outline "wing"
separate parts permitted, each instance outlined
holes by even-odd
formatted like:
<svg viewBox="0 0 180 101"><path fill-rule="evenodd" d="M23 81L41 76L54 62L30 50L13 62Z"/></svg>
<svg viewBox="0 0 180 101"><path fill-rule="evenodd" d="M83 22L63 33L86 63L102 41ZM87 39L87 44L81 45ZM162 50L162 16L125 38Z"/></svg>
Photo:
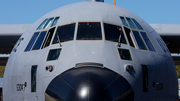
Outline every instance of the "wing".
<svg viewBox="0 0 180 101"><path fill-rule="evenodd" d="M176 65L180 65L180 55L178 55L180 53L180 24L150 24L156 31L161 37L164 41L166 44L168 48L171 53L176 53L177 55L173 54L172 55L173 58Z"/></svg>
<svg viewBox="0 0 180 101"><path fill-rule="evenodd" d="M6 65L7 60L9 56L10 55L5 55L5 54L9 54L13 48L15 44L19 38L25 31L30 25L31 24L9 24L11 25L7 24L2 24L4 25L0 25L0 54L4 54L3 55L0 55L0 65Z"/></svg>

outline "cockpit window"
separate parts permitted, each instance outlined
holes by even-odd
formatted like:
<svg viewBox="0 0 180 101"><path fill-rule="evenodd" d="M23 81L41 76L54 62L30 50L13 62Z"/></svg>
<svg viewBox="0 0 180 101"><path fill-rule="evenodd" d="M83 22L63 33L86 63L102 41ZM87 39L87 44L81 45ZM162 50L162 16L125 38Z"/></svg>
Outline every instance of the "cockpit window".
<svg viewBox="0 0 180 101"><path fill-rule="evenodd" d="M131 34L131 30L125 27L124 28L124 29L126 33L130 46L134 47L134 44L132 40Z"/></svg>
<svg viewBox="0 0 180 101"><path fill-rule="evenodd" d="M138 31L133 31L134 36L139 47L139 49L146 50L147 50L147 49Z"/></svg>
<svg viewBox="0 0 180 101"><path fill-rule="evenodd" d="M125 39L123 31L121 26L118 26L104 23L105 37L106 40L115 42L119 42L119 38L121 37L120 42L126 44L127 44L126 39Z"/></svg>
<svg viewBox="0 0 180 101"><path fill-rule="evenodd" d="M138 29L143 30L143 29L139 23L134 19L132 17L132 19L136 25Z"/></svg>
<svg viewBox="0 0 180 101"><path fill-rule="evenodd" d="M32 47L38 36L40 32L35 32L29 43L26 48L25 51L30 51Z"/></svg>
<svg viewBox="0 0 180 101"><path fill-rule="evenodd" d="M57 29L53 42L53 44L59 43L59 41L62 42L69 41L73 40L74 36L75 27L75 23L71 23L73 24L63 25L65 26L59 26Z"/></svg>
<svg viewBox="0 0 180 101"><path fill-rule="evenodd" d="M137 29L136 28L136 26L135 25L130 18L126 18L131 28Z"/></svg>
<svg viewBox="0 0 180 101"><path fill-rule="evenodd" d="M44 26L43 29L49 28L50 27L52 22L54 18L50 18Z"/></svg>
<svg viewBox="0 0 180 101"><path fill-rule="evenodd" d="M150 51L155 51L155 50L148 37L146 33L144 32L140 32L142 37L143 37L144 40Z"/></svg>
<svg viewBox="0 0 180 101"><path fill-rule="evenodd" d="M45 39L42 47L41 48L41 49L49 46L54 32L55 28L54 26L53 28L52 28L48 31Z"/></svg>
<svg viewBox="0 0 180 101"><path fill-rule="evenodd" d="M60 17L56 17L53 22L51 26L51 27L56 25L58 20L59 20Z"/></svg>
<svg viewBox="0 0 180 101"><path fill-rule="evenodd" d="M79 22L78 27L77 36L77 40L102 40L101 26L100 22Z"/></svg>
<svg viewBox="0 0 180 101"><path fill-rule="evenodd" d="M124 17L120 17L123 24L124 25L128 27L129 27L129 26L125 18Z"/></svg>
<svg viewBox="0 0 180 101"><path fill-rule="evenodd" d="M46 36L46 32L48 31L43 31L45 32L41 32L35 44L32 49L32 50L36 50L40 49L41 46L45 36Z"/></svg>
<svg viewBox="0 0 180 101"><path fill-rule="evenodd" d="M132 61L131 55L129 50L127 49L123 49L119 48L118 51L121 59L124 60L128 60Z"/></svg>
<svg viewBox="0 0 180 101"><path fill-rule="evenodd" d="M49 52L47 59L47 61L58 60L61 50L61 48L59 49L51 49Z"/></svg>
<svg viewBox="0 0 180 101"><path fill-rule="evenodd" d="M38 30L42 29L47 21L49 19L45 19L39 26L37 29Z"/></svg>

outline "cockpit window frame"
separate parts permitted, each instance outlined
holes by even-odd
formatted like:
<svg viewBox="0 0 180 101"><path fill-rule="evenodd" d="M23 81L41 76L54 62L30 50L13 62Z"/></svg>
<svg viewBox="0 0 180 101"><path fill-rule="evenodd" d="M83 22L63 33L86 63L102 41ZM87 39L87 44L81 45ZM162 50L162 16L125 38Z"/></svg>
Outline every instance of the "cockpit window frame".
<svg viewBox="0 0 180 101"><path fill-rule="evenodd" d="M149 51L154 52L156 52L156 50L149 37L147 33L143 31L140 31L139 33L144 42L146 46ZM142 33L145 33L151 45L154 50L154 51L152 49L151 51L149 47L146 42L146 41L142 35Z"/></svg>
<svg viewBox="0 0 180 101"><path fill-rule="evenodd" d="M61 46L60 48L50 49L49 50L47 56L46 61L55 61L59 59L62 49ZM53 52L56 51L56 53L56 54L52 53ZM58 51L60 53L57 54L57 53ZM54 54L54 55L53 56L53 54ZM54 56L55 55L57 56Z"/></svg>
<svg viewBox="0 0 180 101"><path fill-rule="evenodd" d="M60 18L60 16L58 16L56 17L55 16L50 26L50 28L56 26L56 25ZM55 21L57 18L57 21L55 22ZM54 22L56 23L55 24L53 24Z"/></svg>
<svg viewBox="0 0 180 101"><path fill-rule="evenodd" d="M46 29L50 28L55 18L56 17L52 17L47 20L49 21L46 21L46 22L42 29ZM51 19L52 19L52 20L51 21Z"/></svg>
<svg viewBox="0 0 180 101"><path fill-rule="evenodd" d="M103 30L102 26L103 28L102 23L101 21L86 21L88 22L83 21L83 22L77 22L76 27L77 28L76 31L75 40L78 41L102 41L104 39L103 32L102 28ZM77 39L78 35L78 33L79 23L99 23L100 24L101 38L102 39Z"/></svg>
<svg viewBox="0 0 180 101"><path fill-rule="evenodd" d="M57 27L54 26L50 28L47 32L45 38L41 47L41 49L45 48L51 45L52 40L54 35L57 28ZM49 41L48 42L48 40L49 40Z"/></svg>
<svg viewBox="0 0 180 101"><path fill-rule="evenodd" d="M118 53L121 60L129 61L133 61L132 55L130 49L121 48L117 48ZM120 53L120 50L124 50L129 51L129 53L130 59L122 59L121 55L122 56Z"/></svg>
<svg viewBox="0 0 180 101"><path fill-rule="evenodd" d="M44 25L46 24L49 19L49 18L44 19L46 20L42 20L44 21L40 24L36 30L40 30L43 29Z"/></svg>
<svg viewBox="0 0 180 101"><path fill-rule="evenodd" d="M130 27L129 23L127 22L127 19L124 17L123 16L119 16L123 25L127 27ZM124 21L122 20L123 17ZM125 22L124 22L125 21ZM127 25L126 24L127 24Z"/></svg>
<svg viewBox="0 0 180 101"><path fill-rule="evenodd" d="M25 49L24 52L28 52L31 51L31 50L33 47L41 32L39 30L38 32L34 32L34 34L32 36ZM37 34L37 35L36 36L36 34Z"/></svg>
<svg viewBox="0 0 180 101"><path fill-rule="evenodd" d="M137 29L142 30L144 30L142 26L141 26L139 22L136 22L138 21L133 18L130 19L134 22L134 23Z"/></svg>
<svg viewBox="0 0 180 101"><path fill-rule="evenodd" d="M149 50L144 40L139 31L140 30L132 30L132 33L137 45L137 47L139 50L148 51L149 51ZM145 46L146 49L140 49L138 42L133 32L133 31L136 32L138 32L138 34L141 40Z"/></svg>
<svg viewBox="0 0 180 101"><path fill-rule="evenodd" d="M76 22L71 22L73 23L70 23L62 25L57 26L55 30L51 41L52 41L50 44L53 45L59 44L59 43L63 43L67 42L74 41L74 38L76 33L76 25L77 27ZM70 25L70 24L74 24L74 28L73 39L68 41L65 41L61 42L61 40L59 39L60 42L53 43L55 42L53 42L55 40L56 34L58 30L58 28L63 26Z"/></svg>
<svg viewBox="0 0 180 101"><path fill-rule="evenodd" d="M48 31L46 30L44 30L40 32L39 35L36 40L32 48L31 47L31 51L33 51L40 50L42 46ZM41 33L42 33L45 32L45 34L40 44L38 49L36 48L35 47L36 44L39 44L37 42L41 35Z"/></svg>
<svg viewBox="0 0 180 101"><path fill-rule="evenodd" d="M136 25L130 17L125 17L129 25L129 26L131 29L138 29ZM133 24L133 27L131 26L130 22ZM130 20L127 19L130 19ZM131 21L129 22L129 21Z"/></svg>
<svg viewBox="0 0 180 101"><path fill-rule="evenodd" d="M125 31L122 25L118 25L110 23L104 22L102 22L104 31L104 40L107 41L117 43L119 43L114 41L108 40L106 38L106 34L104 24L109 24L110 25L117 26L121 27L121 29L123 33L122 33L125 39L126 43L122 43L120 44L128 45L127 36L125 33Z"/></svg>

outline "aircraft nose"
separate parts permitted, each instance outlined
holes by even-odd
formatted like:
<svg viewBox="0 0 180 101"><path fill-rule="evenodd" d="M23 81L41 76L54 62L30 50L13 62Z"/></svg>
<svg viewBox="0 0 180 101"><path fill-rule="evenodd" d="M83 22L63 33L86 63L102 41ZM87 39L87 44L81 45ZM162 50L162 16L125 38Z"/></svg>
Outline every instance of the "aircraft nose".
<svg viewBox="0 0 180 101"><path fill-rule="evenodd" d="M92 66L83 66L85 67L73 68L68 70L54 78L50 83L47 88L45 92L45 101L134 101L134 93L130 85L126 79L125 78L109 69L105 68L101 68Z"/></svg>

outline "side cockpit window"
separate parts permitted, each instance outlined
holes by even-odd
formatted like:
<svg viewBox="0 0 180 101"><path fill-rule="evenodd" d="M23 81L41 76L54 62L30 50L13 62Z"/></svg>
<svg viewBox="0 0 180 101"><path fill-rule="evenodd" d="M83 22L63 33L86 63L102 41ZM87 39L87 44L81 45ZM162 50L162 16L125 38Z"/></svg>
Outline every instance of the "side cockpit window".
<svg viewBox="0 0 180 101"><path fill-rule="evenodd" d="M131 30L128 28L124 27L125 32L127 36L129 43L130 46L135 47L133 41L132 42Z"/></svg>
<svg viewBox="0 0 180 101"><path fill-rule="evenodd" d="M132 20L130 18L126 18L131 28L137 29L136 28L136 27Z"/></svg>
<svg viewBox="0 0 180 101"><path fill-rule="evenodd" d="M128 41L130 46L138 48L142 50L144 50L155 51L155 50L148 36L145 32L143 32L144 29L143 28L134 18L124 17L120 16L120 18L122 22L123 26L124 24L124 28Z"/></svg>
<svg viewBox="0 0 180 101"><path fill-rule="evenodd" d="M51 25L54 18L50 18L44 26L43 29L49 28Z"/></svg>
<svg viewBox="0 0 180 101"><path fill-rule="evenodd" d="M133 34L135 38L138 45L139 49L146 50L147 50L147 49L138 31L133 31Z"/></svg>
<svg viewBox="0 0 180 101"><path fill-rule="evenodd" d="M125 26L129 27L129 26L125 18L124 17L120 17L123 24Z"/></svg>
<svg viewBox="0 0 180 101"><path fill-rule="evenodd" d="M25 52L28 51L30 51L32 47L34 44L34 43L36 40L40 32L35 32L27 46L25 50Z"/></svg>
<svg viewBox="0 0 180 101"><path fill-rule="evenodd" d="M46 29L50 27L52 27L56 25L60 17L56 17L54 18L53 16L52 18L48 18L43 21L39 26L37 29L37 30Z"/></svg>
<svg viewBox="0 0 180 101"><path fill-rule="evenodd" d="M38 30L42 29L46 23L48 19L45 19L39 26L37 29Z"/></svg>
<svg viewBox="0 0 180 101"><path fill-rule="evenodd" d="M52 45L53 44L59 43L59 41L62 42L70 41L73 40L74 36L75 27L75 23L70 24L61 26L58 27L56 33L54 37Z"/></svg>
<svg viewBox="0 0 180 101"><path fill-rule="evenodd" d="M37 50L42 49L49 46L53 36L54 32L56 28L57 27L52 27L56 25L60 17L51 17L53 18L48 18L46 19L40 24L36 30L40 30L39 32L35 32L32 37L25 50L25 52L33 50ZM47 29L48 27L48 31Z"/></svg>
<svg viewBox="0 0 180 101"><path fill-rule="evenodd" d="M105 38L106 40L114 42L119 42L120 39L120 43L122 43L127 44L123 31L121 26L120 26L109 24L104 23Z"/></svg>
<svg viewBox="0 0 180 101"><path fill-rule="evenodd" d="M155 51L155 50L148 37L146 33L144 32L140 32L142 37L143 37L144 40L147 46L150 51Z"/></svg>
<svg viewBox="0 0 180 101"><path fill-rule="evenodd" d="M100 22L79 22L78 24L77 39L78 40L102 40L101 26Z"/></svg>
<svg viewBox="0 0 180 101"><path fill-rule="evenodd" d="M139 23L134 19L132 17L133 22L134 22L138 29L143 30L143 29Z"/></svg>
<svg viewBox="0 0 180 101"><path fill-rule="evenodd" d="M51 26L52 27L56 25L60 17L56 17L53 22Z"/></svg>
<svg viewBox="0 0 180 101"><path fill-rule="evenodd" d="M54 32L55 28L54 26L53 28L52 28L48 31L45 39L42 47L41 48L41 49L49 46Z"/></svg>
<svg viewBox="0 0 180 101"><path fill-rule="evenodd" d="M35 44L32 49L32 50L36 50L40 49L41 46L45 36L46 36L47 31L43 31L45 32L41 32Z"/></svg>

